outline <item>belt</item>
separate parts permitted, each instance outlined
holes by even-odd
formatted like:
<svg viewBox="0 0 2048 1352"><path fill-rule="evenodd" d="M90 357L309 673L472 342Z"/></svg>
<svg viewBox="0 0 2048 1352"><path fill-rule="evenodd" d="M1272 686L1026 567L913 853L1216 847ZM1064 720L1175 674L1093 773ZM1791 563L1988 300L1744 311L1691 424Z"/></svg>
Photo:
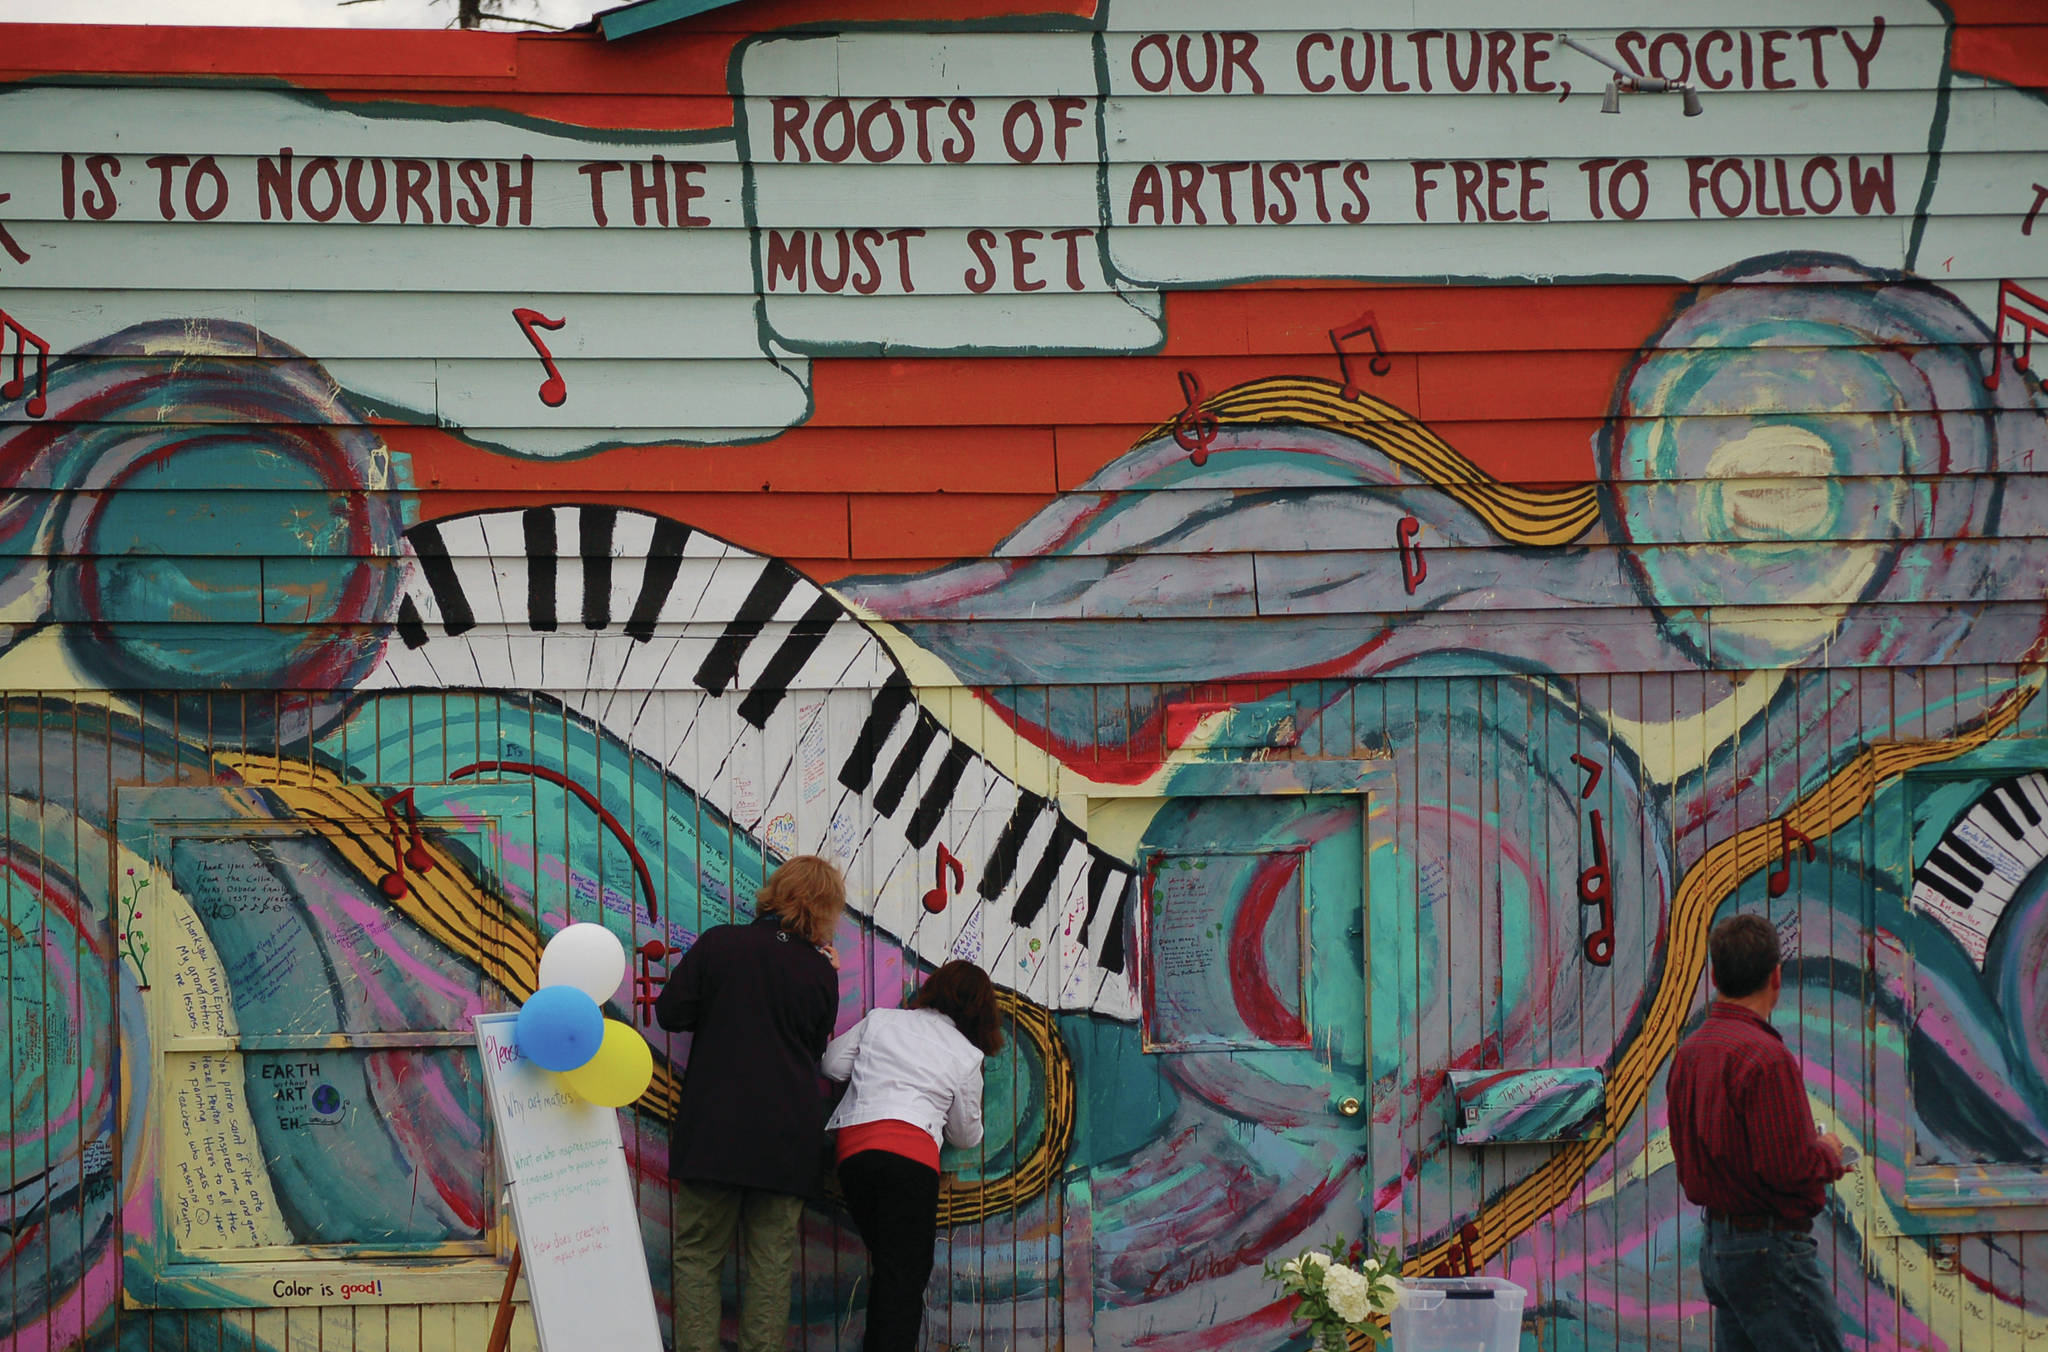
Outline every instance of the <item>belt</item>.
<svg viewBox="0 0 2048 1352"><path fill-rule="evenodd" d="M1719 1224L1740 1232L1782 1232L1811 1233L1812 1218L1793 1220L1771 1215L1730 1215L1711 1211L1704 1214L1710 1223Z"/></svg>

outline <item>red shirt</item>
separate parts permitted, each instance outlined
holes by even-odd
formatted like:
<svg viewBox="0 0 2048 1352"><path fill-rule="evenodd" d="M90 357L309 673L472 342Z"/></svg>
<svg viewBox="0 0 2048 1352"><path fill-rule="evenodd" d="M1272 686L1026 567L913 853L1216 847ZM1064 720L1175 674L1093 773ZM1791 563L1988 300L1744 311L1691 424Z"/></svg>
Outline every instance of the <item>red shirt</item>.
<svg viewBox="0 0 2048 1352"><path fill-rule="evenodd" d="M1825 1207L1825 1188L1837 1174L1821 1145L1796 1060L1770 1022L1738 1004L1718 1000L1710 1006L1704 1023L1675 1053L1668 1079L1667 1098L1672 1146L1683 1191L1692 1202L1714 1213L1805 1222Z"/></svg>
<svg viewBox="0 0 2048 1352"><path fill-rule="evenodd" d="M881 1150L909 1158L936 1171L940 1169L941 1158L938 1144L928 1132L912 1123L895 1119L881 1119L839 1128L836 1144L836 1159L842 1161L864 1151Z"/></svg>

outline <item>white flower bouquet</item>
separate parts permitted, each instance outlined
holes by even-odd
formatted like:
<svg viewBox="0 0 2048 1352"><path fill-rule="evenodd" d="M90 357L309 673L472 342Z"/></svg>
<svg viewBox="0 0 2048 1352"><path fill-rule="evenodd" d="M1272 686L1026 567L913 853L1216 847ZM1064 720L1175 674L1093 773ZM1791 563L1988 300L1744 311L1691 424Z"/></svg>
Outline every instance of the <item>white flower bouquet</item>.
<svg viewBox="0 0 2048 1352"><path fill-rule="evenodd" d="M1399 1304L1398 1259L1392 1250L1381 1248L1367 1237L1347 1247L1340 1238L1325 1250L1309 1250L1282 1263L1266 1262L1265 1276L1280 1286L1283 1297L1296 1297L1295 1320L1308 1325L1321 1352L1346 1352L1351 1334L1359 1334L1379 1345L1389 1336L1379 1322Z"/></svg>

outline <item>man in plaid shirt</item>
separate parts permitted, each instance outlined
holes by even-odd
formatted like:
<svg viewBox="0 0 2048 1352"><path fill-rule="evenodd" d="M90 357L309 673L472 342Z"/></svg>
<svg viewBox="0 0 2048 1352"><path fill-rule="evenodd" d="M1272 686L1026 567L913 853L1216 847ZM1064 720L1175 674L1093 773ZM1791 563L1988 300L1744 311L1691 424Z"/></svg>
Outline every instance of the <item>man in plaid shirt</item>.
<svg viewBox="0 0 2048 1352"><path fill-rule="evenodd" d="M1781 956L1777 932L1763 917L1746 913L1717 924L1709 938L1712 979L1720 998L1711 1003L1702 1025L1674 1054L1667 1090L1671 1139L1680 1181L1688 1198L1707 1213L1699 1264L1713 1315L1716 1346L1724 1352L1839 1352L1843 1347L1831 1283L1820 1270L1812 1228L1830 1182L1847 1174L1840 1139L1817 1132L1796 1061L1769 1020L1782 991Z"/></svg>

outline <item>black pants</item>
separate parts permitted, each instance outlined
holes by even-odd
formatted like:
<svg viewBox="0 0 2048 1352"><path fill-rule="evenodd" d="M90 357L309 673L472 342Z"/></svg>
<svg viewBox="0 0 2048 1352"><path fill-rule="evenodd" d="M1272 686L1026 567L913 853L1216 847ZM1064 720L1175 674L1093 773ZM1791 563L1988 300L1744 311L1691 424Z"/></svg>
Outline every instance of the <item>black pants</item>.
<svg viewBox="0 0 2048 1352"><path fill-rule="evenodd" d="M870 1285L863 1352L914 1352L922 1320L925 1291L934 1263L939 1175L933 1168L891 1152L871 1149L851 1156L838 1164L839 1179L850 1212L870 1257Z"/></svg>

